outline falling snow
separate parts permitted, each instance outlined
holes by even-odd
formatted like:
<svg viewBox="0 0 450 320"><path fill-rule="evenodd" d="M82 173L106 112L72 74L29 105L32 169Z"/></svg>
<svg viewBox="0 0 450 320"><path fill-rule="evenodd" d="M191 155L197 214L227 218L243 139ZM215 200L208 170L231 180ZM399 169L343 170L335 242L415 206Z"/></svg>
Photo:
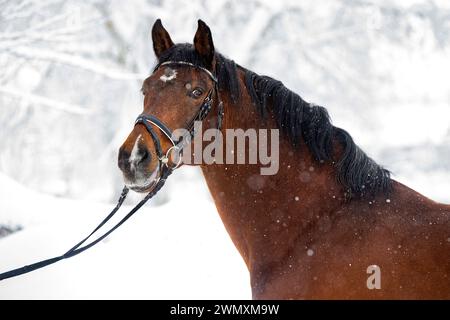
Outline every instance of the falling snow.
<svg viewBox="0 0 450 320"><path fill-rule="evenodd" d="M269 74L290 85L294 91L305 97L314 95L321 105L326 107L335 123L349 131L362 148L393 171L398 179L435 200L449 201L450 176L446 160L450 150L449 96L450 73L441 72L450 68L447 9L435 1L415 0L411 6L399 1L385 1L381 4L354 1L322 2L318 11L313 3L291 1L274 9L270 0L249 2L245 18L238 15L240 2L225 0L202 5L201 1L191 0L192 11L178 10L183 1L129 1L125 7L121 2L44 0L1 1L0 45L8 49L1 52L0 67L4 71L0 91L0 143L1 149L0 188L13 186L15 192L0 198L1 219L25 228L1 240L2 268L28 262L17 250L22 247L28 260L33 255L51 255L66 247L50 240L55 235L68 245L90 224L94 225L101 212L109 209L123 182L117 163L117 150L132 126L132 121L142 109L142 97L138 93L143 79L149 76L149 67L155 63L147 33L157 15L170 17L164 21L174 40L187 41L192 40L199 7L212 28L214 41L224 54L256 72ZM56 298L101 297L250 298L247 270L226 233L204 184L200 170L182 169L166 186L163 193L137 217L142 222L126 225L132 232L119 233L88 258L83 257L28 276L25 283L10 281L0 287L0 297ZM116 290L108 290L111 276L129 268L126 261L139 261L129 279L116 279ZM298 175L299 185L310 181L314 174L307 163L301 168L307 175ZM191 259L185 253L194 254L198 263L179 271L180 261ZM167 252L178 253L163 256L152 243L160 243L162 238ZM364 22L380 11L381 19L375 27ZM365 41L341 41L349 34L356 34ZM310 62L309 55L315 52L329 53L329 62L318 54ZM235 46L237 33L245 35L243 45ZM177 73L161 76L163 82L175 79ZM173 288L167 286L166 274L175 278ZM72 222L66 232L60 231L68 217ZM229 10L219 19L214 19L219 9ZM203 255L205 247L210 254L221 253L212 259ZM31 189L19 188L11 182L18 181ZM297 154L290 150L287 154L294 163ZM283 56L287 48L300 54ZM30 249L30 243L39 244L40 251ZM154 263L155 258L168 262L161 266ZM317 41L317 34L326 35L326 41ZM196 209L186 214L194 199ZM295 37L282 37L286 34L298 34L302 41ZM156 227L173 223L172 229ZM112 262L116 255L128 258ZM286 229L289 225L281 218L281 226ZM135 254L144 248L149 255ZM77 278L78 270L89 270ZM161 198L165 200L164 206L157 207ZM358 82L358 90L348 84ZM426 123L426 130L415 130ZM40 215L27 216L38 210ZM309 72L288 72L305 69ZM138 250L126 250L133 245ZM98 202L109 203L105 208ZM335 21L330 24L316 21ZM22 197L34 200L24 202ZM50 286L35 285L44 282Z"/></svg>

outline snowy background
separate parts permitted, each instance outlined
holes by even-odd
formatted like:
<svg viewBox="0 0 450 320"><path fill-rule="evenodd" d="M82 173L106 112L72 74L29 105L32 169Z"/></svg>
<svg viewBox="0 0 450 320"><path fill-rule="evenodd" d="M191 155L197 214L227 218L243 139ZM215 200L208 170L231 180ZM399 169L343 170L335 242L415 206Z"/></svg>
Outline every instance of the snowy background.
<svg viewBox="0 0 450 320"><path fill-rule="evenodd" d="M243 66L279 79L307 100L327 107L334 123L350 132L358 144L380 163L393 171L394 177L435 200L450 203L450 2L446 0L372 1L367 0L253 1L216 0L212 1L144 0L125 1L0 0L0 272L64 252L99 222L113 206L123 185L116 163L117 150L131 129L134 119L142 107L141 83L155 62L150 39L150 29L156 18L160 17L175 42L192 42L197 19L202 18L211 27L216 48ZM89 252L41 271L0 283L0 299L27 298L251 298L246 268L224 230L198 169L184 167L171 179L161 195L108 240ZM128 208L139 199L135 195L127 203ZM175 192L184 196L174 201Z"/></svg>

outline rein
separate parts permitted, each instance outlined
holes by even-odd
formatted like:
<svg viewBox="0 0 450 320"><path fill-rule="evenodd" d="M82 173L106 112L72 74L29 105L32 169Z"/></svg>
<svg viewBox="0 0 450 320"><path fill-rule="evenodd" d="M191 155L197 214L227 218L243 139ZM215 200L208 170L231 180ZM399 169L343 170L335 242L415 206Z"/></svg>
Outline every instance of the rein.
<svg viewBox="0 0 450 320"><path fill-rule="evenodd" d="M62 260L70 258L79 254L89 249L104 239L118 228L140 209L146 202L155 196L164 185L167 179L181 164L181 153L184 146L191 141L195 134L194 126L196 121L203 121L207 116L211 110L213 102L212 94L214 90L218 100L218 114L217 129L221 129L223 114L223 104L220 98L217 79L208 69L183 61L166 61L156 66L154 72L164 65L173 65L193 67L206 73L214 81L214 87L210 89L207 95L196 113L188 124L187 131L189 132L176 141L173 139L172 132L165 124L156 117L149 115L142 114L137 117L135 124L143 124L150 135L154 143L159 161L159 176L152 185L148 194L124 217L114 226L98 238L87 244L84 244L116 214L125 200L129 191L128 187L124 187L115 207L101 223L86 237L62 255L47 259L9 271L0 274L0 281L34 271L50 265ZM160 130L172 145L166 152L162 151L161 142L152 127L153 126ZM170 152L178 152L178 161L173 165L169 164Z"/></svg>

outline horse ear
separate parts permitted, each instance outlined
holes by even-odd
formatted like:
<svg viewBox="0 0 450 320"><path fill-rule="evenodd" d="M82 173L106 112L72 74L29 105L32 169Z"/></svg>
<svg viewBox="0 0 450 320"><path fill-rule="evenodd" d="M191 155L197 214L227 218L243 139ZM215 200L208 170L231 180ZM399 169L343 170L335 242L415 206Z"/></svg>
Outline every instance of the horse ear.
<svg viewBox="0 0 450 320"><path fill-rule="evenodd" d="M194 47L196 52L201 56L208 67L212 68L214 65L214 46L212 38L211 30L206 24L206 23L199 19L198 22L198 28L195 35L194 40Z"/></svg>
<svg viewBox="0 0 450 320"><path fill-rule="evenodd" d="M159 59L162 53L170 48L174 45L173 41L171 39L169 34L163 26L160 19L157 19L154 24L152 28L152 34L153 46L156 57Z"/></svg>

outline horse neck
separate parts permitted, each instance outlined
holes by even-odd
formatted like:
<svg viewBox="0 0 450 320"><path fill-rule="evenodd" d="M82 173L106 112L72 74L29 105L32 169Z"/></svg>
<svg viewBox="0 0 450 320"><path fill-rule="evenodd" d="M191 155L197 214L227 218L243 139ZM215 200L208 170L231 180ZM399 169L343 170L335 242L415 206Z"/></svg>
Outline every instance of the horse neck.
<svg viewBox="0 0 450 320"><path fill-rule="evenodd" d="M274 175L260 175L260 167L266 167L259 164L218 164L201 166L205 178L222 220L235 245L240 252L250 270L254 270L274 263L289 254L289 250L303 233L316 221L327 217L338 207L343 193L335 178L334 170L331 165L317 163L305 145L296 151L280 132L279 157L279 171ZM223 130L230 129L278 129L271 112L266 120L261 119L244 86L244 71L239 70L241 97L240 105L232 105L226 94L222 94L225 110Z"/></svg>

